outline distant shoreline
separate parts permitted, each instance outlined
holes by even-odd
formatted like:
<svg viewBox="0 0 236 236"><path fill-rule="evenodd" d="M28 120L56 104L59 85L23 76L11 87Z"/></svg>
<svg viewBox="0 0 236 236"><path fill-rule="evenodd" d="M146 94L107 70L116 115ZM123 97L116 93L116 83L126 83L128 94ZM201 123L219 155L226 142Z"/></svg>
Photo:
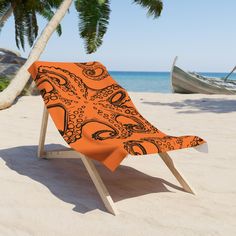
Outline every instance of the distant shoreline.
<svg viewBox="0 0 236 236"><path fill-rule="evenodd" d="M123 87L127 90L129 91L136 92L152 92L157 93L155 92L164 93L172 93L172 90L170 78L170 72L147 72L141 71L143 72L135 71L109 71L110 75ZM213 77L223 78L229 73L213 73L203 72L199 74L210 77ZM236 74L233 74L230 78L236 80Z"/></svg>
<svg viewBox="0 0 236 236"><path fill-rule="evenodd" d="M116 70L109 70L109 73L170 73L170 71L132 71L120 70L122 71ZM204 72L194 71L194 70L191 72L195 72L201 74L225 74L225 75L229 73L230 72ZM231 76L236 77L236 73L232 73L234 74ZM186 71L190 71L192 70L188 70Z"/></svg>

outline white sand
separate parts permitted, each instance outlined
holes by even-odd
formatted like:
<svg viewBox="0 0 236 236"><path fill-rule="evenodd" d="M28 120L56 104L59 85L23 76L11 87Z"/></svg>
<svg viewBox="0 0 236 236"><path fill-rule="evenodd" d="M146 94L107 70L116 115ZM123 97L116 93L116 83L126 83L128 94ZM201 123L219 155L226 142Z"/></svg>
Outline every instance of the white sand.
<svg viewBox="0 0 236 236"><path fill-rule="evenodd" d="M200 136L208 141L209 149L209 154L200 153L192 149L188 149L176 151L170 153L179 169L197 192L196 196L181 191L177 182L163 163L156 155L126 159L115 173L110 172L102 166L97 167L120 213L117 217L107 213L99 197L80 160L63 159L45 160L37 160L36 153L43 105L40 97L21 97L17 103L8 110L0 111L0 236L37 235L62 236L79 235L120 236L124 235L135 236L141 235L190 236L194 235L209 236L236 236L236 96L183 95L140 93L131 93L134 102L142 114L161 130L171 135L177 135L192 134ZM47 142L51 148L58 144L66 145L50 122Z"/></svg>

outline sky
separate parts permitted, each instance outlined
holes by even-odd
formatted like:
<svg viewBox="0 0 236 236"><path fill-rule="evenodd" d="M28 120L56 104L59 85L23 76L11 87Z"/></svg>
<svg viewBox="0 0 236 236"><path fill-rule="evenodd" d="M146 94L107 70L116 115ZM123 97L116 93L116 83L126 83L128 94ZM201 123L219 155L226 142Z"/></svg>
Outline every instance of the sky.
<svg viewBox="0 0 236 236"><path fill-rule="evenodd" d="M187 70L202 72L229 72L236 64L236 28L235 30L236 16L235 12L236 6L236 0L201 0L195 1L191 0L163 0L164 8L160 18L154 20L152 17L148 17L146 9L134 4L132 0L111 0L111 13L109 26L102 45L95 54L86 54L83 40L79 37L78 28L78 16L73 4L70 9L70 13L65 16L61 24L63 33L60 38L55 32L50 39L45 50L39 60L51 61L78 62L92 61L96 60L102 62L111 71L170 71L174 57L178 55L177 65ZM26 47L25 52L16 48L14 36L14 19L11 17L1 32L0 37L0 47L7 48L19 51L23 57L27 57L30 51L30 47ZM45 20L39 18L40 33L46 24Z"/></svg>

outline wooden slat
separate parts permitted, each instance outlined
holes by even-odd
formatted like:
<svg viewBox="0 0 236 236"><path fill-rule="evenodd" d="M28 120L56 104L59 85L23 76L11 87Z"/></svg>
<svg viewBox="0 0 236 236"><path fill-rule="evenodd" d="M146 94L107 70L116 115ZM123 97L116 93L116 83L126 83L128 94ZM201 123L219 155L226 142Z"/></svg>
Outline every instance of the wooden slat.
<svg viewBox="0 0 236 236"><path fill-rule="evenodd" d="M45 158L71 158L75 159L76 158L80 158L80 154L77 152L73 150L68 149L68 150L66 149L64 150L59 150L45 151L42 156Z"/></svg>
<svg viewBox="0 0 236 236"><path fill-rule="evenodd" d="M114 215L117 215L117 211L113 201L98 172L93 162L87 157L77 152L70 148L66 148L58 150L45 151L44 148L46 133L48 121L49 114L46 107L44 107L42 121L40 134L38 150L38 157L41 158L81 158L83 163L97 190L107 210Z"/></svg>
<svg viewBox="0 0 236 236"><path fill-rule="evenodd" d="M95 186L105 206L108 211L114 215L118 215L118 211L117 211L113 201L109 193L96 169L94 164L92 161L92 160L81 154L81 157L84 164Z"/></svg>
<svg viewBox="0 0 236 236"><path fill-rule="evenodd" d="M44 107L42 119L42 123L41 126L39 142L37 155L39 159L44 157L44 148L46 133L48 121L49 114L45 105Z"/></svg>
<svg viewBox="0 0 236 236"><path fill-rule="evenodd" d="M186 191L190 193L195 194L193 190L184 178L176 168L170 156L166 153L158 153L164 162L170 170L177 180L181 185L185 191Z"/></svg>
<svg viewBox="0 0 236 236"><path fill-rule="evenodd" d="M38 150L38 157L41 158L81 158L83 163L97 190L107 210L114 215L119 214L112 199L95 166L91 159L90 159L84 155L77 152L70 148L68 148L57 150L45 151L44 148L46 133L48 121L49 114L46 107L44 107L40 136ZM192 189L175 167L173 161L167 153L158 153L164 162L181 185L184 189L186 191L190 193L194 194Z"/></svg>

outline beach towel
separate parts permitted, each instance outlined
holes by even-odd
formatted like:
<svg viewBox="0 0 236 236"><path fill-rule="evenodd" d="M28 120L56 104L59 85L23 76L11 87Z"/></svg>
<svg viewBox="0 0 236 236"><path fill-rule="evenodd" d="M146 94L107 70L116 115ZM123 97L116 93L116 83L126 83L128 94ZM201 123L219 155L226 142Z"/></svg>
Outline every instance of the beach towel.
<svg viewBox="0 0 236 236"><path fill-rule="evenodd" d="M35 82L42 96L49 113L59 132L70 147L92 159L96 160L104 164L108 168L113 171L117 168L123 159L129 154L134 156L158 153L163 153L174 150L192 147L205 143L203 139L197 136L171 136L162 132L145 119L138 111L131 100L126 90L115 81L109 74L105 66L98 62L88 62L84 63L72 62L57 62L37 61L32 64L28 70Z"/></svg>

